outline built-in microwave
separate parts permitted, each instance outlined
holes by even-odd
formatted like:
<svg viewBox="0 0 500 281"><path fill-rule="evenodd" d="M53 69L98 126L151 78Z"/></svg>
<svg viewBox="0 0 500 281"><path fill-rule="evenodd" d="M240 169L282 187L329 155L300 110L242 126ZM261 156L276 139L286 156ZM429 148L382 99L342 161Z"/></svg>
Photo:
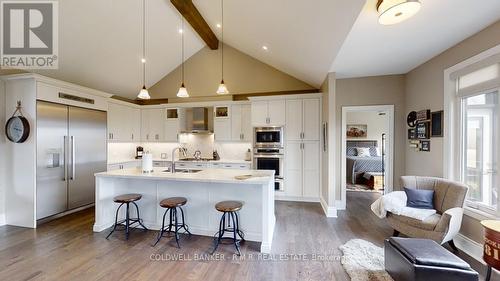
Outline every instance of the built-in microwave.
<svg viewBox="0 0 500 281"><path fill-rule="evenodd" d="M284 135L284 131L283 127L255 127L254 130L254 148L283 148L284 145L283 141Z"/></svg>

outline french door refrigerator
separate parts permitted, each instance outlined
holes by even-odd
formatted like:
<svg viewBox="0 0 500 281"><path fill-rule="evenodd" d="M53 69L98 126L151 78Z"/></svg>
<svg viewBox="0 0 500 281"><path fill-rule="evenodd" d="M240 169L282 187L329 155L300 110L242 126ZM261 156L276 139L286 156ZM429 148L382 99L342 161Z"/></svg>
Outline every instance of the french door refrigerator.
<svg viewBox="0 0 500 281"><path fill-rule="evenodd" d="M36 213L37 220L95 203L95 184L94 173L106 171L107 148L106 142L107 126L107 116L105 112L40 101L37 101L37 140Z"/></svg>

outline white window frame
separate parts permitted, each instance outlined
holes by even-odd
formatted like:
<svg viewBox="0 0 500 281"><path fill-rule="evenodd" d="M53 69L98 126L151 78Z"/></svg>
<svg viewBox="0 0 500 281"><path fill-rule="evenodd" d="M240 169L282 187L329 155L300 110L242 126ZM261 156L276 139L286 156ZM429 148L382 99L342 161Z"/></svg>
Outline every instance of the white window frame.
<svg viewBox="0 0 500 281"><path fill-rule="evenodd" d="M459 71L474 64L479 63L492 56L500 54L500 45L496 46L466 60L449 68L444 71L444 125L445 123L443 142L443 173L445 178L457 181L461 181L462 151L461 143L462 133L462 121L461 102L462 98L457 96L457 80L451 78L453 72ZM487 219L500 219L500 198L499 196L496 210L492 210L475 202L467 200L464 207L466 214L472 217L480 220ZM490 90L482 93L490 92L495 89ZM478 90L478 94L482 94ZM460 151L460 153L455 152Z"/></svg>

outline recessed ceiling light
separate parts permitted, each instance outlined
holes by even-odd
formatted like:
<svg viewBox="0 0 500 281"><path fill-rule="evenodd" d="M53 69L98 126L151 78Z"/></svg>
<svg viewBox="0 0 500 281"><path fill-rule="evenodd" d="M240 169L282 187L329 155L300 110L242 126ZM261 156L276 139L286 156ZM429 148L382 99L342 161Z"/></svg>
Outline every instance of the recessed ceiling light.
<svg viewBox="0 0 500 281"><path fill-rule="evenodd" d="M221 24L217 23L216 26L217 28L221 28L223 26Z"/></svg>
<svg viewBox="0 0 500 281"><path fill-rule="evenodd" d="M390 25L399 23L408 19L417 14L421 7L421 3L417 0L378 0L377 6L377 10L379 13L379 23L383 25Z"/></svg>
<svg viewBox="0 0 500 281"><path fill-rule="evenodd" d="M182 28L181 28L177 31L181 34L184 32Z"/></svg>
<svg viewBox="0 0 500 281"><path fill-rule="evenodd" d="M142 63L146 63L146 59L144 58L142 58L141 61Z"/></svg>
<svg viewBox="0 0 500 281"><path fill-rule="evenodd" d="M262 45L262 49L266 51L268 50L268 47L264 45L263 47Z"/></svg>

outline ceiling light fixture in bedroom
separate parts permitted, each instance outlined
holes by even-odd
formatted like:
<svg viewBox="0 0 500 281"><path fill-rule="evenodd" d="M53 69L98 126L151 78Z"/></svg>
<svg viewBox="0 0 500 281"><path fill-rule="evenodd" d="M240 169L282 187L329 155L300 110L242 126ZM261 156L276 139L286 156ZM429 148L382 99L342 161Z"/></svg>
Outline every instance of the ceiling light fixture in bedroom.
<svg viewBox="0 0 500 281"><path fill-rule="evenodd" d="M417 14L421 7L421 3L417 0L378 0L377 5L377 10L379 13L379 23L383 25L391 25L399 23L404 21L408 19Z"/></svg>

